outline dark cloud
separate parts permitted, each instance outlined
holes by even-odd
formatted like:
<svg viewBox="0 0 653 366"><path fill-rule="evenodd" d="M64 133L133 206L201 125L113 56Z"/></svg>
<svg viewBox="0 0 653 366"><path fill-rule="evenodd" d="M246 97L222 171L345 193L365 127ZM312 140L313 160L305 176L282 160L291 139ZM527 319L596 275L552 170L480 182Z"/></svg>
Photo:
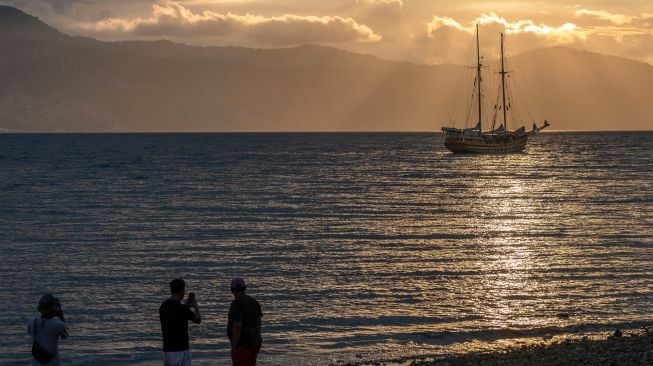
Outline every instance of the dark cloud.
<svg viewBox="0 0 653 366"><path fill-rule="evenodd" d="M59 15L63 15L69 12L75 4L85 4L93 1L90 0L8 0L3 2L9 5L14 6L25 11L36 12L42 13L39 15L47 15L50 13L54 13Z"/></svg>

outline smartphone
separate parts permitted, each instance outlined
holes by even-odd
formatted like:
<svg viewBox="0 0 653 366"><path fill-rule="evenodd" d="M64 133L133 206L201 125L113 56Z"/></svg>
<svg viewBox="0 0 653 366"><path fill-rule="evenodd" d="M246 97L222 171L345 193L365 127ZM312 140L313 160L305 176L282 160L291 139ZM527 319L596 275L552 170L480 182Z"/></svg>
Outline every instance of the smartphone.
<svg viewBox="0 0 653 366"><path fill-rule="evenodd" d="M188 294L188 297L186 301L186 304L190 306L194 305L195 301L196 301L195 297L195 293L192 292Z"/></svg>

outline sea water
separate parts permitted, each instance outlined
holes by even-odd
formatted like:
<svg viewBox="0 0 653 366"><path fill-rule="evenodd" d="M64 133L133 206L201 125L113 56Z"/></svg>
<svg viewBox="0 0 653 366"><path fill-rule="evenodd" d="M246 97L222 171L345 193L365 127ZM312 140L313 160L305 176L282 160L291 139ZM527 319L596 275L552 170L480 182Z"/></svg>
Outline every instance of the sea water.
<svg viewBox="0 0 653 366"><path fill-rule="evenodd" d="M188 291L196 292L203 316L202 325L190 325L191 351L194 365L222 365L230 362L225 323L230 301L229 280L238 274L246 279L249 292L262 304L264 345L260 358L262 365L327 365L342 361L386 360L407 355L442 355L492 344L513 344L523 338L635 328L653 325L653 133L543 133L532 139L525 153L509 155L453 155L444 149L440 133L284 134L1 134L0 139L0 266L3 300L0 364L26 364L31 345L25 326L41 295L50 291L61 299L72 334L60 347L65 365L161 364L158 306L168 295L168 281L178 277L186 280Z"/></svg>

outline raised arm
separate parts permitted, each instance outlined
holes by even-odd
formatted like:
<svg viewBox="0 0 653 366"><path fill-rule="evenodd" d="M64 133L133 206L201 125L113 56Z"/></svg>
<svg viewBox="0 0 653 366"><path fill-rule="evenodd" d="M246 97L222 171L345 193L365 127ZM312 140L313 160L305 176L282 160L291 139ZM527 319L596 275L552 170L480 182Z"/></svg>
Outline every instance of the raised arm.
<svg viewBox="0 0 653 366"><path fill-rule="evenodd" d="M195 304L194 309L195 309L194 313L194 317L192 320L192 322L196 324L200 324L202 319L201 316L198 304L195 301Z"/></svg>
<svg viewBox="0 0 653 366"><path fill-rule="evenodd" d="M65 321L63 310L60 310L58 315L61 320L62 324L63 322L62 328L59 333L60 338L62 339L66 339L69 335L69 329L67 324Z"/></svg>

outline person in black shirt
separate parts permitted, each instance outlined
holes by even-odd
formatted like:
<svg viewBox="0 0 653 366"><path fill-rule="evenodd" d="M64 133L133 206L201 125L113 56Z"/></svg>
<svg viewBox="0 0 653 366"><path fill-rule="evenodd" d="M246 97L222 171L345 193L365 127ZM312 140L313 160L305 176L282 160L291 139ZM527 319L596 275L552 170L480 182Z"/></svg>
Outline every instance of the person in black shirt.
<svg viewBox="0 0 653 366"><path fill-rule="evenodd" d="M201 316L199 311L199 307L196 300L192 299L192 303L183 304L182 301L185 295L185 282L180 279L174 279L170 284L171 297L162 303L159 310L163 341L164 362L164 366L191 366L189 347L188 324L188 320L197 324L201 323ZM191 311L193 307L195 311Z"/></svg>
<svg viewBox="0 0 653 366"><path fill-rule="evenodd" d="M262 343L261 330L261 322L262 314L260 304L253 298L245 294L246 286L243 278L236 277L232 279L230 287L234 298L231 304L228 316L228 325L227 334L231 344L231 357L233 366L255 366L258 354L261 348Z"/></svg>

